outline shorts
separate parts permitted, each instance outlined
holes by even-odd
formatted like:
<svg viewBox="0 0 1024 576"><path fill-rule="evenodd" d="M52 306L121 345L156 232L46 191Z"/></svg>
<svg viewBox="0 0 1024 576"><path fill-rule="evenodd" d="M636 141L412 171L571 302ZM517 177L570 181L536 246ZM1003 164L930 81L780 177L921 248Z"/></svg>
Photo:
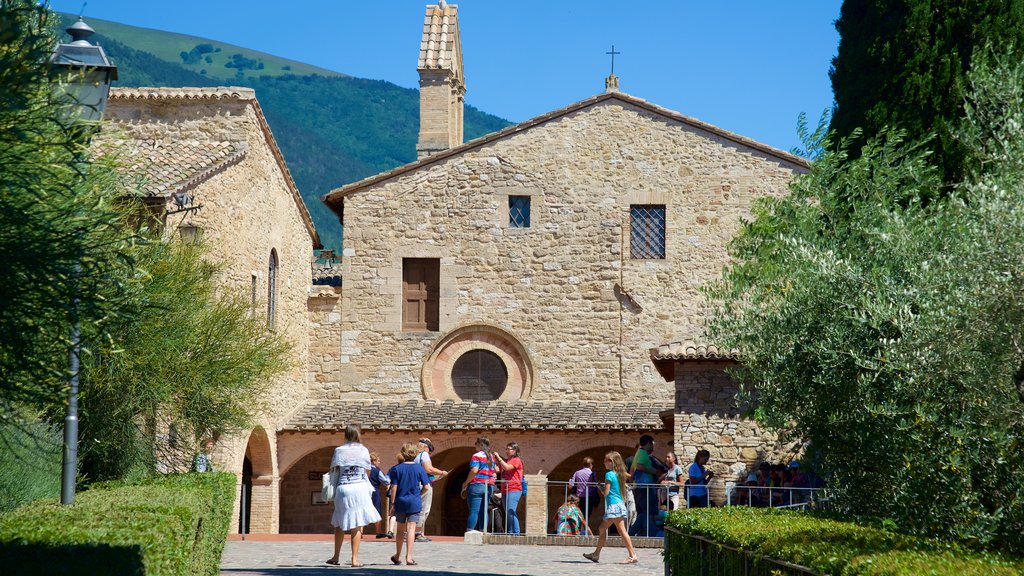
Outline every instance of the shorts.
<svg viewBox="0 0 1024 576"><path fill-rule="evenodd" d="M399 523L405 523L410 522L418 525L420 518L420 513L413 513L395 512L396 521Z"/></svg>
<svg viewBox="0 0 1024 576"><path fill-rule="evenodd" d="M616 518L628 518L628 511L626 506L620 502L619 503L606 505L604 516L604 520L608 520Z"/></svg>

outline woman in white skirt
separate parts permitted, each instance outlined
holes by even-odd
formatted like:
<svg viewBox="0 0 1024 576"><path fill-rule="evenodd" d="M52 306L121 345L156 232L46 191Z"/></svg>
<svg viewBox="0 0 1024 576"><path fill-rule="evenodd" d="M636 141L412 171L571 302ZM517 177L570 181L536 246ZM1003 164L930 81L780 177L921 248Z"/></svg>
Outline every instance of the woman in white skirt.
<svg viewBox="0 0 1024 576"><path fill-rule="evenodd" d="M360 430L357 425L349 424L345 430L346 443L335 449L331 465L331 471L337 470L338 483L335 490L334 511L330 522L334 529L334 554L327 564L338 565L345 532L350 533L352 550L351 563L352 567L361 567L358 557L363 527L378 522L381 518L371 499L372 486L366 473L372 468L368 449L360 443Z"/></svg>

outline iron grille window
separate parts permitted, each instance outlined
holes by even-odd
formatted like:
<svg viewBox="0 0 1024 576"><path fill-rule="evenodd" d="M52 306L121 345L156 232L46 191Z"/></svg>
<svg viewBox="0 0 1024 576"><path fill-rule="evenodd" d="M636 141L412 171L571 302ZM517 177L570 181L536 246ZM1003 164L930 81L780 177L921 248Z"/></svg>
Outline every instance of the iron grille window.
<svg viewBox="0 0 1024 576"><path fill-rule="evenodd" d="M665 259L666 219L666 210L664 205L635 205L630 207L631 226L630 237L631 259Z"/></svg>
<svg viewBox="0 0 1024 576"><path fill-rule="evenodd" d="M478 403L497 400L505 390L508 380L508 376L506 368L500 357L490 351L478 349L467 352L458 358L452 367L452 385L457 395L463 400Z"/></svg>
<svg viewBox="0 0 1024 576"><path fill-rule="evenodd" d="M509 196L509 227L514 228L530 228L530 196Z"/></svg>

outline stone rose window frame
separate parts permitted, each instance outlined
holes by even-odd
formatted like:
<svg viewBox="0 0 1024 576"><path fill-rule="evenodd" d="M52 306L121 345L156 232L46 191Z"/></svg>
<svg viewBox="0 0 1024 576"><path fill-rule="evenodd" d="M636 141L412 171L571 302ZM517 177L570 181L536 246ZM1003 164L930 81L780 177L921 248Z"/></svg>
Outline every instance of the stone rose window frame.
<svg viewBox="0 0 1024 576"><path fill-rule="evenodd" d="M462 398L457 394L453 385L452 371L456 361L466 353L476 350L484 350L497 356L503 362L507 375L507 381L503 392L495 401L515 401L528 399L532 393L534 377L534 365L527 351L519 340L503 329L493 326L476 324L457 328L437 340L424 362L421 373L422 391L425 399L442 401L447 400L473 402L474 398Z"/></svg>

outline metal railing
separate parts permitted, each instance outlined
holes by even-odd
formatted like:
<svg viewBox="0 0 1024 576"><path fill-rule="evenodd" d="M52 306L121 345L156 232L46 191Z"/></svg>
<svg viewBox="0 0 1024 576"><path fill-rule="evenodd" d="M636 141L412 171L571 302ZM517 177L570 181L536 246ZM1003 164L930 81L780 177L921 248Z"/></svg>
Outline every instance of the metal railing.
<svg viewBox="0 0 1024 576"><path fill-rule="evenodd" d="M630 536L659 537L663 535L664 520L670 510L682 505L682 487L651 483L638 483L628 485L636 506L636 520L627 528ZM566 534L559 529L559 519L556 512L552 519L551 511L560 509L567 501L570 494L580 495L579 510L589 531L595 533L603 518L604 500L596 486L589 490L572 486L566 481L548 481L548 517L546 523L548 534Z"/></svg>
<svg viewBox="0 0 1024 576"><path fill-rule="evenodd" d="M817 507L830 500L826 488L753 486L741 485L730 482L726 482L726 506L744 506L774 508L804 509Z"/></svg>
<svg viewBox="0 0 1024 576"><path fill-rule="evenodd" d="M724 574L732 576L819 576L818 572L806 567L763 556L715 542L700 536L683 533L669 527L666 531L664 547L665 576L708 576Z"/></svg>
<svg viewBox="0 0 1024 576"><path fill-rule="evenodd" d="M544 514L545 532L550 535L595 535L603 519L604 500L596 486L591 489L580 489L566 481L548 481ZM636 519L627 529L630 536L661 538L665 533L665 520L670 510L688 507L688 486L647 483L629 484L636 507ZM743 506L796 509L816 508L828 501L828 492L822 488L747 486L726 482L725 502L713 502L707 495L708 505ZM489 490L489 498L484 499L485 505L475 498L466 503L483 506L477 512L477 527L490 534L525 535L528 491L517 492L505 490L508 481L497 481ZM579 494L578 517L568 518L576 513L563 509L570 494Z"/></svg>

